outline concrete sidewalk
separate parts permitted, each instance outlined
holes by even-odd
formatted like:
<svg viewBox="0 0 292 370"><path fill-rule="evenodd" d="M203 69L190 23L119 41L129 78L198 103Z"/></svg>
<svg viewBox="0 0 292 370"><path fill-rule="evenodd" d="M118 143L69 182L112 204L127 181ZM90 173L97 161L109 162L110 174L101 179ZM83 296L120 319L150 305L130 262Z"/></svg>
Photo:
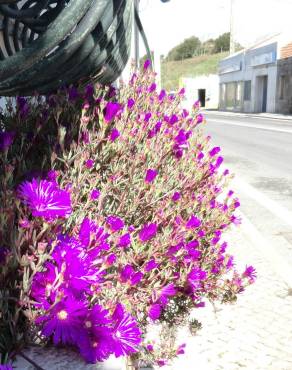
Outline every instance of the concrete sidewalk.
<svg viewBox="0 0 292 370"><path fill-rule="evenodd" d="M256 118L261 119L281 120L291 122L292 124L292 115L287 115L272 113L257 113L259 114L253 113L241 113L225 111L202 109L202 114L206 113L211 116L213 114L217 116L234 117Z"/></svg>

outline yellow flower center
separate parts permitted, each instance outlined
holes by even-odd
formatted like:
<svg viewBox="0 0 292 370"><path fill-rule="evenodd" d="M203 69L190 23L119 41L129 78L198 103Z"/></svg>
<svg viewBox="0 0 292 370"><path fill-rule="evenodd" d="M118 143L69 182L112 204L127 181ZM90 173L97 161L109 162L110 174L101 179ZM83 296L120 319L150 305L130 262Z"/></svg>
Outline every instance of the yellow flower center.
<svg viewBox="0 0 292 370"><path fill-rule="evenodd" d="M62 311L58 312L57 316L59 320L66 320L68 316L68 313L64 310L60 310Z"/></svg>
<svg viewBox="0 0 292 370"><path fill-rule="evenodd" d="M91 328L92 326L92 322L90 321L86 321L85 324L86 329L87 328Z"/></svg>
<svg viewBox="0 0 292 370"><path fill-rule="evenodd" d="M92 347L95 348L99 345L98 344L97 342L93 342Z"/></svg>

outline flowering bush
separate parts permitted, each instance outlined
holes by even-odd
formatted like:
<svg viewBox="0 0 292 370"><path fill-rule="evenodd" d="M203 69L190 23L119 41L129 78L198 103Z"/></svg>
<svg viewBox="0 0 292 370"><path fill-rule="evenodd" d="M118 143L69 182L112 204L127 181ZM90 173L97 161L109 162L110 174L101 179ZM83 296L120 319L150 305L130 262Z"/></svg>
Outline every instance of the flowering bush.
<svg viewBox="0 0 292 370"><path fill-rule="evenodd" d="M46 98L36 97L30 100L18 98L16 108L9 103L1 123L4 128L0 135L1 166L0 235L1 353L13 354L27 341L39 341L75 347L87 362L101 361L113 354L117 357L135 354L161 366L184 351L184 345L172 340L172 346L148 342L146 336L149 324L161 323L165 334L171 328L187 323L191 310L204 306L206 300L225 302L232 302L255 278L255 270L250 266L240 273L235 270L232 256L228 254L223 232L239 221L234 213L239 204L232 191L226 191L230 177L228 170L221 170L223 160L219 147L211 147L209 137L205 137L199 128L204 122L195 105L191 114L181 107L183 89L174 96L163 91L157 92L155 77L145 64L144 74L134 74L128 84L119 89L88 86L83 91L72 88Z"/></svg>

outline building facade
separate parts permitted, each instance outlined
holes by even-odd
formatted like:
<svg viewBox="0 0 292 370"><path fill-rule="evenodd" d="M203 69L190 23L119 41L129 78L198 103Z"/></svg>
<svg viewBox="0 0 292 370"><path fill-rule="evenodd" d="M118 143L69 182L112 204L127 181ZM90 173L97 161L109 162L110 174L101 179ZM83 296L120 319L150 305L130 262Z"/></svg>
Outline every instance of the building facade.
<svg viewBox="0 0 292 370"><path fill-rule="evenodd" d="M238 112L257 113L261 112L276 113L289 113L292 97L289 98L292 82L292 63L289 57L290 51L292 56L292 47L287 49L288 44L285 38L281 34L270 38L259 44L223 59L219 64L219 80L220 86L219 109Z"/></svg>
<svg viewBox="0 0 292 370"><path fill-rule="evenodd" d="M185 87L186 91L187 106L190 107L195 101L199 100L202 108L213 109L218 109L219 99L219 79L218 75L204 75L192 78L182 78L180 81L180 86Z"/></svg>

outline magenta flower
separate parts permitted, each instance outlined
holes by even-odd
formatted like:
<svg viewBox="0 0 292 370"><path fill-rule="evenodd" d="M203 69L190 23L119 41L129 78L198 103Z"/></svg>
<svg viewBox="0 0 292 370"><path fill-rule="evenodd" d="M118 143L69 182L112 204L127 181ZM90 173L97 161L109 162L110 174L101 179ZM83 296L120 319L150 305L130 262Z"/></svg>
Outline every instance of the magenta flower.
<svg viewBox="0 0 292 370"><path fill-rule="evenodd" d="M181 198L181 194L179 192L175 192L172 197L172 199L175 203L177 201Z"/></svg>
<svg viewBox="0 0 292 370"><path fill-rule="evenodd" d="M89 169L91 169L94 165L94 160L90 159L89 159L85 162L85 166Z"/></svg>
<svg viewBox="0 0 292 370"><path fill-rule="evenodd" d="M112 349L116 357L124 356L133 353L137 352L140 344L142 340L141 336L141 332L134 318L130 314L125 311L124 307L120 304L118 304L112 317L114 323L113 330L113 347Z"/></svg>
<svg viewBox="0 0 292 370"><path fill-rule="evenodd" d="M120 230L124 227L124 223L122 219L116 216L108 216L107 219L107 223L110 227L113 232L116 232Z"/></svg>
<svg viewBox="0 0 292 370"><path fill-rule="evenodd" d="M125 233L127 234L122 235L119 240L118 245L120 247L124 248L130 245L131 243L131 237L129 233Z"/></svg>
<svg viewBox="0 0 292 370"><path fill-rule="evenodd" d="M162 308L160 304L155 304L151 305L148 311L148 315L150 319L154 321L158 319L159 319L159 316L160 318Z"/></svg>
<svg viewBox="0 0 292 370"><path fill-rule="evenodd" d="M252 281L254 281L256 278L256 271L254 267L252 266L247 266L243 274L243 276L248 278Z"/></svg>
<svg viewBox="0 0 292 370"><path fill-rule="evenodd" d="M120 274L121 281L123 282L127 282L131 277L134 273L134 268L131 266L133 265L127 264L122 270Z"/></svg>
<svg viewBox="0 0 292 370"><path fill-rule="evenodd" d="M59 217L68 217L71 213L71 207L70 194L67 192L58 188L55 183L44 180L39 180L34 179L30 182L27 181L21 184L18 191L20 199L22 199L26 205L30 208L34 217L43 217L47 220L53 220Z"/></svg>
<svg viewBox="0 0 292 370"><path fill-rule="evenodd" d="M199 124L203 122L204 120L204 116L202 114L198 114L196 117L197 124Z"/></svg>
<svg viewBox="0 0 292 370"><path fill-rule="evenodd" d="M158 97L159 101L162 101L166 95L166 91L164 89L162 90L161 91Z"/></svg>
<svg viewBox="0 0 292 370"><path fill-rule="evenodd" d="M37 319L37 323L44 323L42 331L42 334L47 337L53 337L53 341L55 345L60 344L58 343L72 345L78 344L81 338L86 335L85 330L83 327L83 322L87 312L87 309L84 303L77 300L71 297L68 297L56 304L49 312L42 316Z"/></svg>
<svg viewBox="0 0 292 370"><path fill-rule="evenodd" d="M214 147L213 149L209 151L209 155L212 157L219 153L221 150L221 148L219 147Z"/></svg>
<svg viewBox="0 0 292 370"><path fill-rule="evenodd" d="M100 194L100 191L98 189L94 189L94 191L93 189L90 195L91 200L95 200L99 198Z"/></svg>
<svg viewBox="0 0 292 370"><path fill-rule="evenodd" d="M149 272L153 270L154 269L160 265L154 260L156 259L150 259L152 260L148 261L144 269L146 271L144 272Z"/></svg>
<svg viewBox="0 0 292 370"><path fill-rule="evenodd" d="M148 241L156 236L157 232L157 226L155 223L151 223L143 226L139 233L139 237L140 241L144 242Z"/></svg>
<svg viewBox="0 0 292 370"><path fill-rule="evenodd" d="M199 227L201 225L201 221L194 215L192 215L190 219L188 221L186 225L187 228L190 229Z"/></svg>
<svg viewBox="0 0 292 370"><path fill-rule="evenodd" d="M148 113L146 113L144 118L144 122L147 122L145 123L149 122L150 119L152 115L149 111Z"/></svg>
<svg viewBox="0 0 292 370"><path fill-rule="evenodd" d="M130 281L131 285L135 285L139 284L142 279L144 275L142 272L136 272L138 273L134 273L131 277Z"/></svg>
<svg viewBox="0 0 292 370"><path fill-rule="evenodd" d="M49 302L48 304L48 299L52 299L54 301L55 296L55 292L53 289L53 284L56 278L56 273L54 265L50 263L46 263L44 266L45 270L41 272L37 272L34 276L31 287L31 297L42 306L47 310L50 306Z"/></svg>
<svg viewBox="0 0 292 370"><path fill-rule="evenodd" d="M162 288L160 293L160 297L164 297L173 296L175 295L177 291L173 283L171 283Z"/></svg>
<svg viewBox="0 0 292 370"><path fill-rule="evenodd" d="M146 70L151 66L151 62L148 58L144 63L144 70Z"/></svg>
<svg viewBox="0 0 292 370"><path fill-rule="evenodd" d="M118 103L112 102L108 102L105 108L105 111L104 118L106 122L109 122L113 120L117 114L121 109L121 105Z"/></svg>
<svg viewBox="0 0 292 370"><path fill-rule="evenodd" d="M5 151L11 146L13 142L15 137L15 133L13 132L0 132L0 151Z"/></svg>
<svg viewBox="0 0 292 370"><path fill-rule="evenodd" d="M156 87L156 83L152 83L149 88L148 90L150 93L154 91L155 91L157 86Z"/></svg>
<svg viewBox="0 0 292 370"><path fill-rule="evenodd" d="M128 109L130 109L134 106L135 102L135 100L131 98L129 99L128 100L127 105Z"/></svg>
<svg viewBox="0 0 292 370"><path fill-rule="evenodd" d="M169 120L169 124L173 125L173 124L177 123L179 119L178 119L177 115L173 114L170 118Z"/></svg>
<svg viewBox="0 0 292 370"><path fill-rule="evenodd" d="M148 169L146 173L145 182L149 183L153 182L156 177L158 173L158 171L154 169Z"/></svg>
<svg viewBox="0 0 292 370"><path fill-rule="evenodd" d="M12 365L8 364L3 364L1 365L0 363L0 370L13 370L13 369Z"/></svg>
<svg viewBox="0 0 292 370"><path fill-rule="evenodd" d="M191 271L188 275L188 280L191 281L196 281L205 280L207 276L207 273L199 268L195 268L191 270Z"/></svg>
<svg viewBox="0 0 292 370"><path fill-rule="evenodd" d="M110 136L110 140L113 142L114 141L120 136L120 132L115 128L113 129L112 130Z"/></svg>

